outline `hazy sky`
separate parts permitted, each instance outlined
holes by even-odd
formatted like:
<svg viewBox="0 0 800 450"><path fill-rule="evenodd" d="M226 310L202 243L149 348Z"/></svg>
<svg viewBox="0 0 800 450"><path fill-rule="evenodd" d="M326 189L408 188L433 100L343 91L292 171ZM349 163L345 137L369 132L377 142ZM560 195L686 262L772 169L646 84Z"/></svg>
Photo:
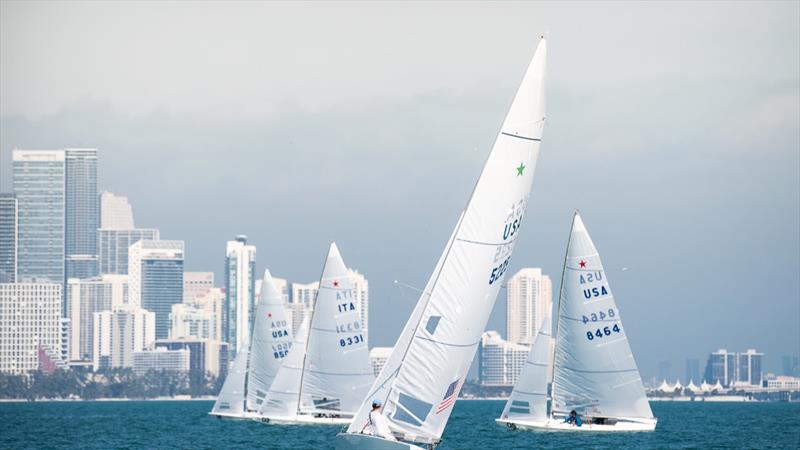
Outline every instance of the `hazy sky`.
<svg viewBox="0 0 800 450"><path fill-rule="evenodd" d="M222 283L225 241L242 232L258 247L258 269L304 283L318 278L329 240L336 240L348 265L365 273L371 282L371 345L392 345L417 299L416 292L394 286L394 279L423 287L465 203L541 33L549 31L548 122L526 222L509 274L524 266L542 266L558 285L572 210L579 207L602 256L637 359L645 377L654 374L659 360L671 361L674 375L683 377L685 357L701 358L719 347L740 351L754 347L767 353L766 369L779 371L781 354L800 354L800 7L797 2L721 3L379 3L44 3L0 2L0 189L10 190L10 149L93 147L101 149L100 188L131 197L138 226L160 227L163 238L186 240L188 270L214 270ZM502 291L488 328L505 330L505 295Z"/></svg>

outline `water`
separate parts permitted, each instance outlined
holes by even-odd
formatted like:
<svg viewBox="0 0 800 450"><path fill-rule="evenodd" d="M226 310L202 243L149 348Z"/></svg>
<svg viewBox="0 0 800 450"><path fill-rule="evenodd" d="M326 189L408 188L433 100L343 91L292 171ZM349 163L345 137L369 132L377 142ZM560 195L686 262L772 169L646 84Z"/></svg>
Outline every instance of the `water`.
<svg viewBox="0 0 800 450"><path fill-rule="evenodd" d="M213 402L188 401L175 402L66 402L0 403L0 449L30 449L34 448L131 449L175 448L186 449L330 449L338 427L322 426L269 426L247 421L218 420L207 415ZM652 408L659 421L656 431L651 433L625 433L619 434L511 432L493 422L503 409L503 401L458 401L439 450L468 449L594 448L599 449L633 448L720 449L737 448L800 449L800 403L653 403Z"/></svg>

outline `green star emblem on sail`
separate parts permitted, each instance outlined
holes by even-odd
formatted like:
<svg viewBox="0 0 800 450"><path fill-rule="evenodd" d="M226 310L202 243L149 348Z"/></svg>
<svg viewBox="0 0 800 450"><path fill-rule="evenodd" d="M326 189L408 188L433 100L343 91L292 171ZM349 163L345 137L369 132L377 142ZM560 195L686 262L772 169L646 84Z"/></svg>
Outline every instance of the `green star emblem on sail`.
<svg viewBox="0 0 800 450"><path fill-rule="evenodd" d="M517 172L517 176L522 176L523 174L523 172L526 167L523 163L522 161L518 167L516 167Z"/></svg>

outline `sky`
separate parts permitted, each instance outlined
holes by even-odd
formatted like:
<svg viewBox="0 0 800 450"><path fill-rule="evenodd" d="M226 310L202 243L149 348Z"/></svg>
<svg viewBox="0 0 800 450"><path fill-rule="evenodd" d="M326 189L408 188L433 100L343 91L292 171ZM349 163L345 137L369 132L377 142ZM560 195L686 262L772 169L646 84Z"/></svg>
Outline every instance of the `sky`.
<svg viewBox="0 0 800 450"><path fill-rule="evenodd" d="M800 2L377 3L5 2L0 3L0 189L10 191L10 150L88 147L101 149L99 188L130 197L138 227L160 227L162 238L186 240L186 269L213 272L222 283L225 241L244 233L258 249L258 270L303 283L318 278L329 242L336 240L346 262L370 279L370 345L393 345L418 297L412 286L424 286L469 195L541 34L548 33L548 119L525 225L508 274L527 266L542 267L557 287L573 210L579 209L601 255L635 355L645 379L655 375L659 361L672 363L672 376L684 376L686 358L706 359L710 350L755 348L766 353L765 369L780 372L781 355L800 354ZM505 291L501 292L487 329L505 330Z"/></svg>

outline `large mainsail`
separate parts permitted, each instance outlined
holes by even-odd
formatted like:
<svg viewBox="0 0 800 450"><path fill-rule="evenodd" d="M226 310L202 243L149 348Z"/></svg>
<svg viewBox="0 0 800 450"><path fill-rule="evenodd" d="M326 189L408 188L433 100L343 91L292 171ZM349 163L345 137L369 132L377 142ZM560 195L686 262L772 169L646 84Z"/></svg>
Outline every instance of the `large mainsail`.
<svg viewBox="0 0 800 450"><path fill-rule="evenodd" d="M332 243L327 256L313 310L303 366L300 402L300 413L323 414L355 413L374 380L374 374L369 358L369 351L363 332L364 327L360 317L360 309L354 293L354 280L350 276L336 245Z"/></svg>
<svg viewBox="0 0 800 450"><path fill-rule="evenodd" d="M551 317L549 313L544 317L522 370L510 397L507 402L501 417L505 419L539 419L544 420L548 417L547 402L547 394L548 375L550 371L551 327Z"/></svg>
<svg viewBox="0 0 800 450"><path fill-rule="evenodd" d="M304 350L308 333L308 318L302 322L298 330L288 355L281 366L267 393L265 400L258 411L259 415L288 417L296 414L298 410L302 368L303 370Z"/></svg>
<svg viewBox="0 0 800 450"><path fill-rule="evenodd" d="M227 375L224 383L212 409L211 414L238 416L244 415L245 409L245 384L249 354L247 350L244 349L236 355L233 366Z"/></svg>
<svg viewBox="0 0 800 450"><path fill-rule="evenodd" d="M246 406L248 410L258 410L284 359L288 356L292 341L290 326L282 297L276 288L269 270L265 270L262 284L261 297L257 306L250 346L250 360L247 379L247 401Z"/></svg>
<svg viewBox="0 0 800 450"><path fill-rule="evenodd" d="M557 308L556 348L554 357L553 400L553 414L566 414L574 409L584 416L614 418L649 418L653 417L631 349L599 255L578 213L573 220L564 268L563 280Z"/></svg>
<svg viewBox="0 0 800 450"><path fill-rule="evenodd" d="M430 279L385 366L367 395L347 433L357 434L365 425L373 398L384 403L383 412L394 431L409 441L431 443L439 441L457 396L463 384L504 277L527 205L544 124L544 77L546 46L543 38L524 77L469 201Z"/></svg>

